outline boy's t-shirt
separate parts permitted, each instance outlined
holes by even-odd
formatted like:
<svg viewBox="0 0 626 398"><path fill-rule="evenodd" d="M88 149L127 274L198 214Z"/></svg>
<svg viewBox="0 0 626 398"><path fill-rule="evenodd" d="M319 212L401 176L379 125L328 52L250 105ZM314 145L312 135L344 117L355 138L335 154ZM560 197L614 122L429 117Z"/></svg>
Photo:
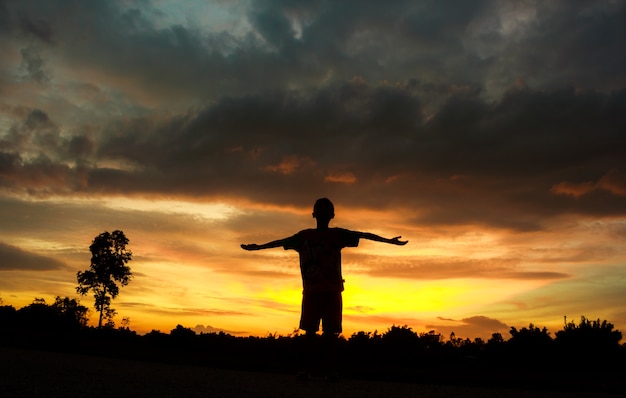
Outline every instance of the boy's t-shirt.
<svg viewBox="0 0 626 398"><path fill-rule="evenodd" d="M292 249L299 253L300 263L304 292L343 292L343 281L341 269L341 250L345 247L357 247L359 242L359 233L341 228L329 228L324 230L312 229L303 230L284 240L283 246L285 250Z"/></svg>

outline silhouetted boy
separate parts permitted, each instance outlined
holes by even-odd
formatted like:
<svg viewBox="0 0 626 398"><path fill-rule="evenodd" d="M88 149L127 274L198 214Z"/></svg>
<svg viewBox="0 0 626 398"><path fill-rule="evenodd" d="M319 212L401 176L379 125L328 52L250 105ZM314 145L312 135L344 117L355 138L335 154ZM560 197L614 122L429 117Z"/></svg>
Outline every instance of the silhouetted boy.
<svg viewBox="0 0 626 398"><path fill-rule="evenodd" d="M334 217L334 206L328 198L321 198L316 201L312 213L317 223L317 228L303 230L290 237L273 241L263 244L242 244L241 247L246 250L258 250L279 247L296 250L299 254L303 288L302 310L299 328L306 331L306 340L305 371L300 373L299 377L307 378L315 364L313 346L321 319L322 325L322 351L327 378L336 380L337 376L331 369L334 365L335 344L342 329L342 292L344 288L341 267L341 250L345 247L357 247L360 238L404 246L408 241L400 241L400 236L389 239L367 232L353 231L341 228L329 228L329 223Z"/></svg>

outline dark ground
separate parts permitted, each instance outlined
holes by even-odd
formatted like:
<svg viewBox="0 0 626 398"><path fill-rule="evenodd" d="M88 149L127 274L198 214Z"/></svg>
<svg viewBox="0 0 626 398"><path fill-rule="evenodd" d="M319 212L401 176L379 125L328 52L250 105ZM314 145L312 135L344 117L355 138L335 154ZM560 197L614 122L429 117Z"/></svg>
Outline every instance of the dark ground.
<svg viewBox="0 0 626 398"><path fill-rule="evenodd" d="M220 369L201 366L187 366L81 355L0 347L0 398L27 397L87 397L91 398L106 397L256 397L271 398L312 397L321 398L344 397L364 398L373 397L396 397L447 398L451 397L554 398L571 397L575 398L606 397L621 397L622 395L600 394L588 392L577 392L575 388L562 391L536 389L473 387L418 383L395 383L378 381L347 379L334 383L319 381L300 382L291 374L252 372Z"/></svg>

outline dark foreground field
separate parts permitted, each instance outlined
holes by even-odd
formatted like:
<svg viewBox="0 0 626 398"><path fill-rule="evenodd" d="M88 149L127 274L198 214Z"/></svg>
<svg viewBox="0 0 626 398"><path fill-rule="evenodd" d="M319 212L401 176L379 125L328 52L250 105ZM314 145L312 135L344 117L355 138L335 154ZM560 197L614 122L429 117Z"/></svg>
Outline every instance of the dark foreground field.
<svg viewBox="0 0 626 398"><path fill-rule="evenodd" d="M274 397L278 398L301 397L352 397L356 398L379 397L420 397L424 398L439 397L515 397L548 397L552 398L567 397L598 397L595 393L549 391L439 385L399 383L346 379L336 383L328 383L321 381L298 382L293 375L238 371L196 366L186 366L41 351L37 351L0 347L0 398L23 397L202 397ZM620 395L600 395L607 398Z"/></svg>

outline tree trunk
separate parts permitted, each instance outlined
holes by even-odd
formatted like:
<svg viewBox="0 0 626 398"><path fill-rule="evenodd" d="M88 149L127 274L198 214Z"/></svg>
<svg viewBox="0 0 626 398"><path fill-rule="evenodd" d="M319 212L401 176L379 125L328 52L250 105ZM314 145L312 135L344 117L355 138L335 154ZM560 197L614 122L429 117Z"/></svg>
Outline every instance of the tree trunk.
<svg viewBox="0 0 626 398"><path fill-rule="evenodd" d="M103 316L103 306L101 306L100 311L98 327L98 329L101 329Z"/></svg>
<svg viewBox="0 0 626 398"><path fill-rule="evenodd" d="M100 308L100 313L99 318L98 329L101 329L103 316L104 306L104 301L103 303L102 301ZM102 297L103 301L106 296L106 287L104 287Z"/></svg>

